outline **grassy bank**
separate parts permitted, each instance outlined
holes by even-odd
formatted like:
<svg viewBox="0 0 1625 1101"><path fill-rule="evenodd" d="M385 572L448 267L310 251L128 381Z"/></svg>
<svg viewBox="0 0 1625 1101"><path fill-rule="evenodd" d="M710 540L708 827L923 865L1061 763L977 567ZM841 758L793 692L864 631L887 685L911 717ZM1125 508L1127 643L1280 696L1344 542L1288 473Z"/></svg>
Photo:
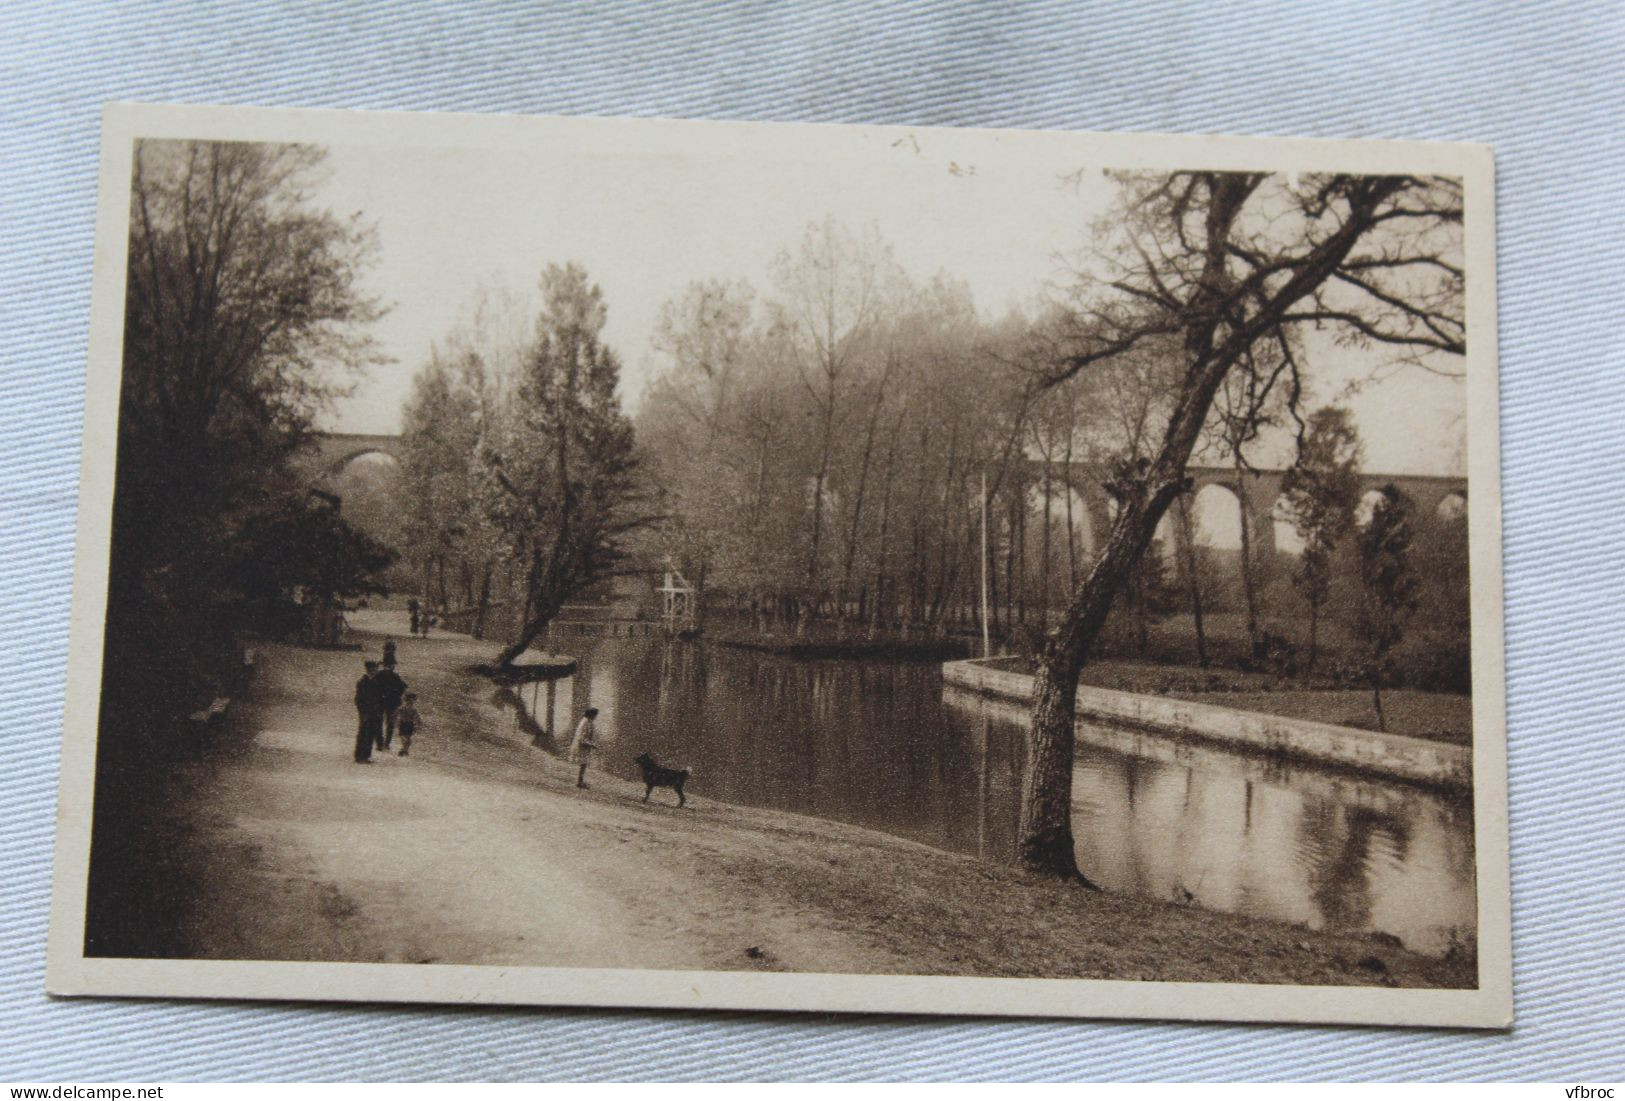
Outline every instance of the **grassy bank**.
<svg viewBox="0 0 1625 1101"><path fill-rule="evenodd" d="M1378 729L1371 691L1281 679L1269 674L1107 659L1087 664L1080 677L1081 684L1146 695L1163 696L1229 708L1371 730ZM1385 688L1382 699L1389 733L1466 746L1472 742L1472 697L1465 695ZM999 667L1030 674L1035 664L1028 658L1011 656L992 659Z"/></svg>
<svg viewBox="0 0 1625 1101"><path fill-rule="evenodd" d="M1439 960L1404 951L1388 937L1332 934L1185 905L1086 890L970 858L939 852L885 836L791 815L743 812L729 822L746 838L758 838L747 851L728 850L716 869L752 896L777 899L784 906L837 921L916 973L1018 977L1062 977L1154 981L1277 983L1308 985L1466 987L1476 984L1476 962L1466 953Z"/></svg>

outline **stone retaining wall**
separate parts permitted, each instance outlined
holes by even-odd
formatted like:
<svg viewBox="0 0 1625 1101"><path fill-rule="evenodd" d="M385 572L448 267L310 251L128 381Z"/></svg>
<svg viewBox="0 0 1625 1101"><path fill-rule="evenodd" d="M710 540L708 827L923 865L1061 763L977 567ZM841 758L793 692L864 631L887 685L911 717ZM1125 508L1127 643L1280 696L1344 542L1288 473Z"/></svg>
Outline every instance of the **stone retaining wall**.
<svg viewBox="0 0 1625 1101"><path fill-rule="evenodd" d="M1127 725L1160 734L1194 736L1258 752L1350 768L1394 778L1446 787L1469 788L1472 782L1472 755L1469 747L1181 700L1079 685L1076 700L1078 721ZM1031 675L994 668L977 659L945 663L943 670L944 683L986 695L1024 703L1031 702L1034 680Z"/></svg>

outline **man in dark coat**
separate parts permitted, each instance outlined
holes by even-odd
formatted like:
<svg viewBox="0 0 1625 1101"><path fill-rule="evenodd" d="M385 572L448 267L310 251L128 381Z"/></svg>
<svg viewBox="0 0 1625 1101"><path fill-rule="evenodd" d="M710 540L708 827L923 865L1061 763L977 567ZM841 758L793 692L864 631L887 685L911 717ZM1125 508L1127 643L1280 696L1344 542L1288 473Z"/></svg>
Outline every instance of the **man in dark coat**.
<svg viewBox="0 0 1625 1101"><path fill-rule="evenodd" d="M377 730L376 748L388 749L392 743L396 725L396 716L407 689L406 683L395 671L394 664L391 660L376 672L373 683L381 710L381 722Z"/></svg>
<svg viewBox="0 0 1625 1101"><path fill-rule="evenodd" d="M383 715L384 711L377 684L378 663L371 661L365 661L365 674L358 680L355 690L355 704L358 715L358 726L353 759L358 763L372 763L372 750L375 743L381 744Z"/></svg>

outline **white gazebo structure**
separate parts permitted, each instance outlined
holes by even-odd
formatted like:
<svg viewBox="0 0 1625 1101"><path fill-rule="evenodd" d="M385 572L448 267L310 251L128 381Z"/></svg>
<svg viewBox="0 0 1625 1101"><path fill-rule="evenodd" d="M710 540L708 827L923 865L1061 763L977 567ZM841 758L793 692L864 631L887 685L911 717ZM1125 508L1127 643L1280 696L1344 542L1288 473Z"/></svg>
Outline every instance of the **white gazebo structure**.
<svg viewBox="0 0 1625 1101"><path fill-rule="evenodd" d="M667 633L674 635L685 630L691 630L696 626L697 594L695 587L684 578L672 559L667 556L663 584L658 590L663 596L663 616Z"/></svg>

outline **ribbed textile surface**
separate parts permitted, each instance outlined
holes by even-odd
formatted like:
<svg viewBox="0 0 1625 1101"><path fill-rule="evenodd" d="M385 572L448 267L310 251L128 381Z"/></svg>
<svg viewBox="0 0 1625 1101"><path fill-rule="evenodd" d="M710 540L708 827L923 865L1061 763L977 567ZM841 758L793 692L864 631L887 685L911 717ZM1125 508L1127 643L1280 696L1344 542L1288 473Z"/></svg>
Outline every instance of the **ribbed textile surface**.
<svg viewBox="0 0 1625 1101"><path fill-rule="evenodd" d="M1620 652L1625 641L1624 299L1625 6L1608 3L1110 3L723 4L696 2L554 6L498 2L69 4L12 0L0 14L0 637L0 1081L390 1079L1625 1079L1625 740ZM110 100L1469 140L1492 142L1498 153L1505 536L1518 1027L1509 1035L1366 1029L96 1001L49 1001L42 990L90 283L99 109Z"/></svg>

